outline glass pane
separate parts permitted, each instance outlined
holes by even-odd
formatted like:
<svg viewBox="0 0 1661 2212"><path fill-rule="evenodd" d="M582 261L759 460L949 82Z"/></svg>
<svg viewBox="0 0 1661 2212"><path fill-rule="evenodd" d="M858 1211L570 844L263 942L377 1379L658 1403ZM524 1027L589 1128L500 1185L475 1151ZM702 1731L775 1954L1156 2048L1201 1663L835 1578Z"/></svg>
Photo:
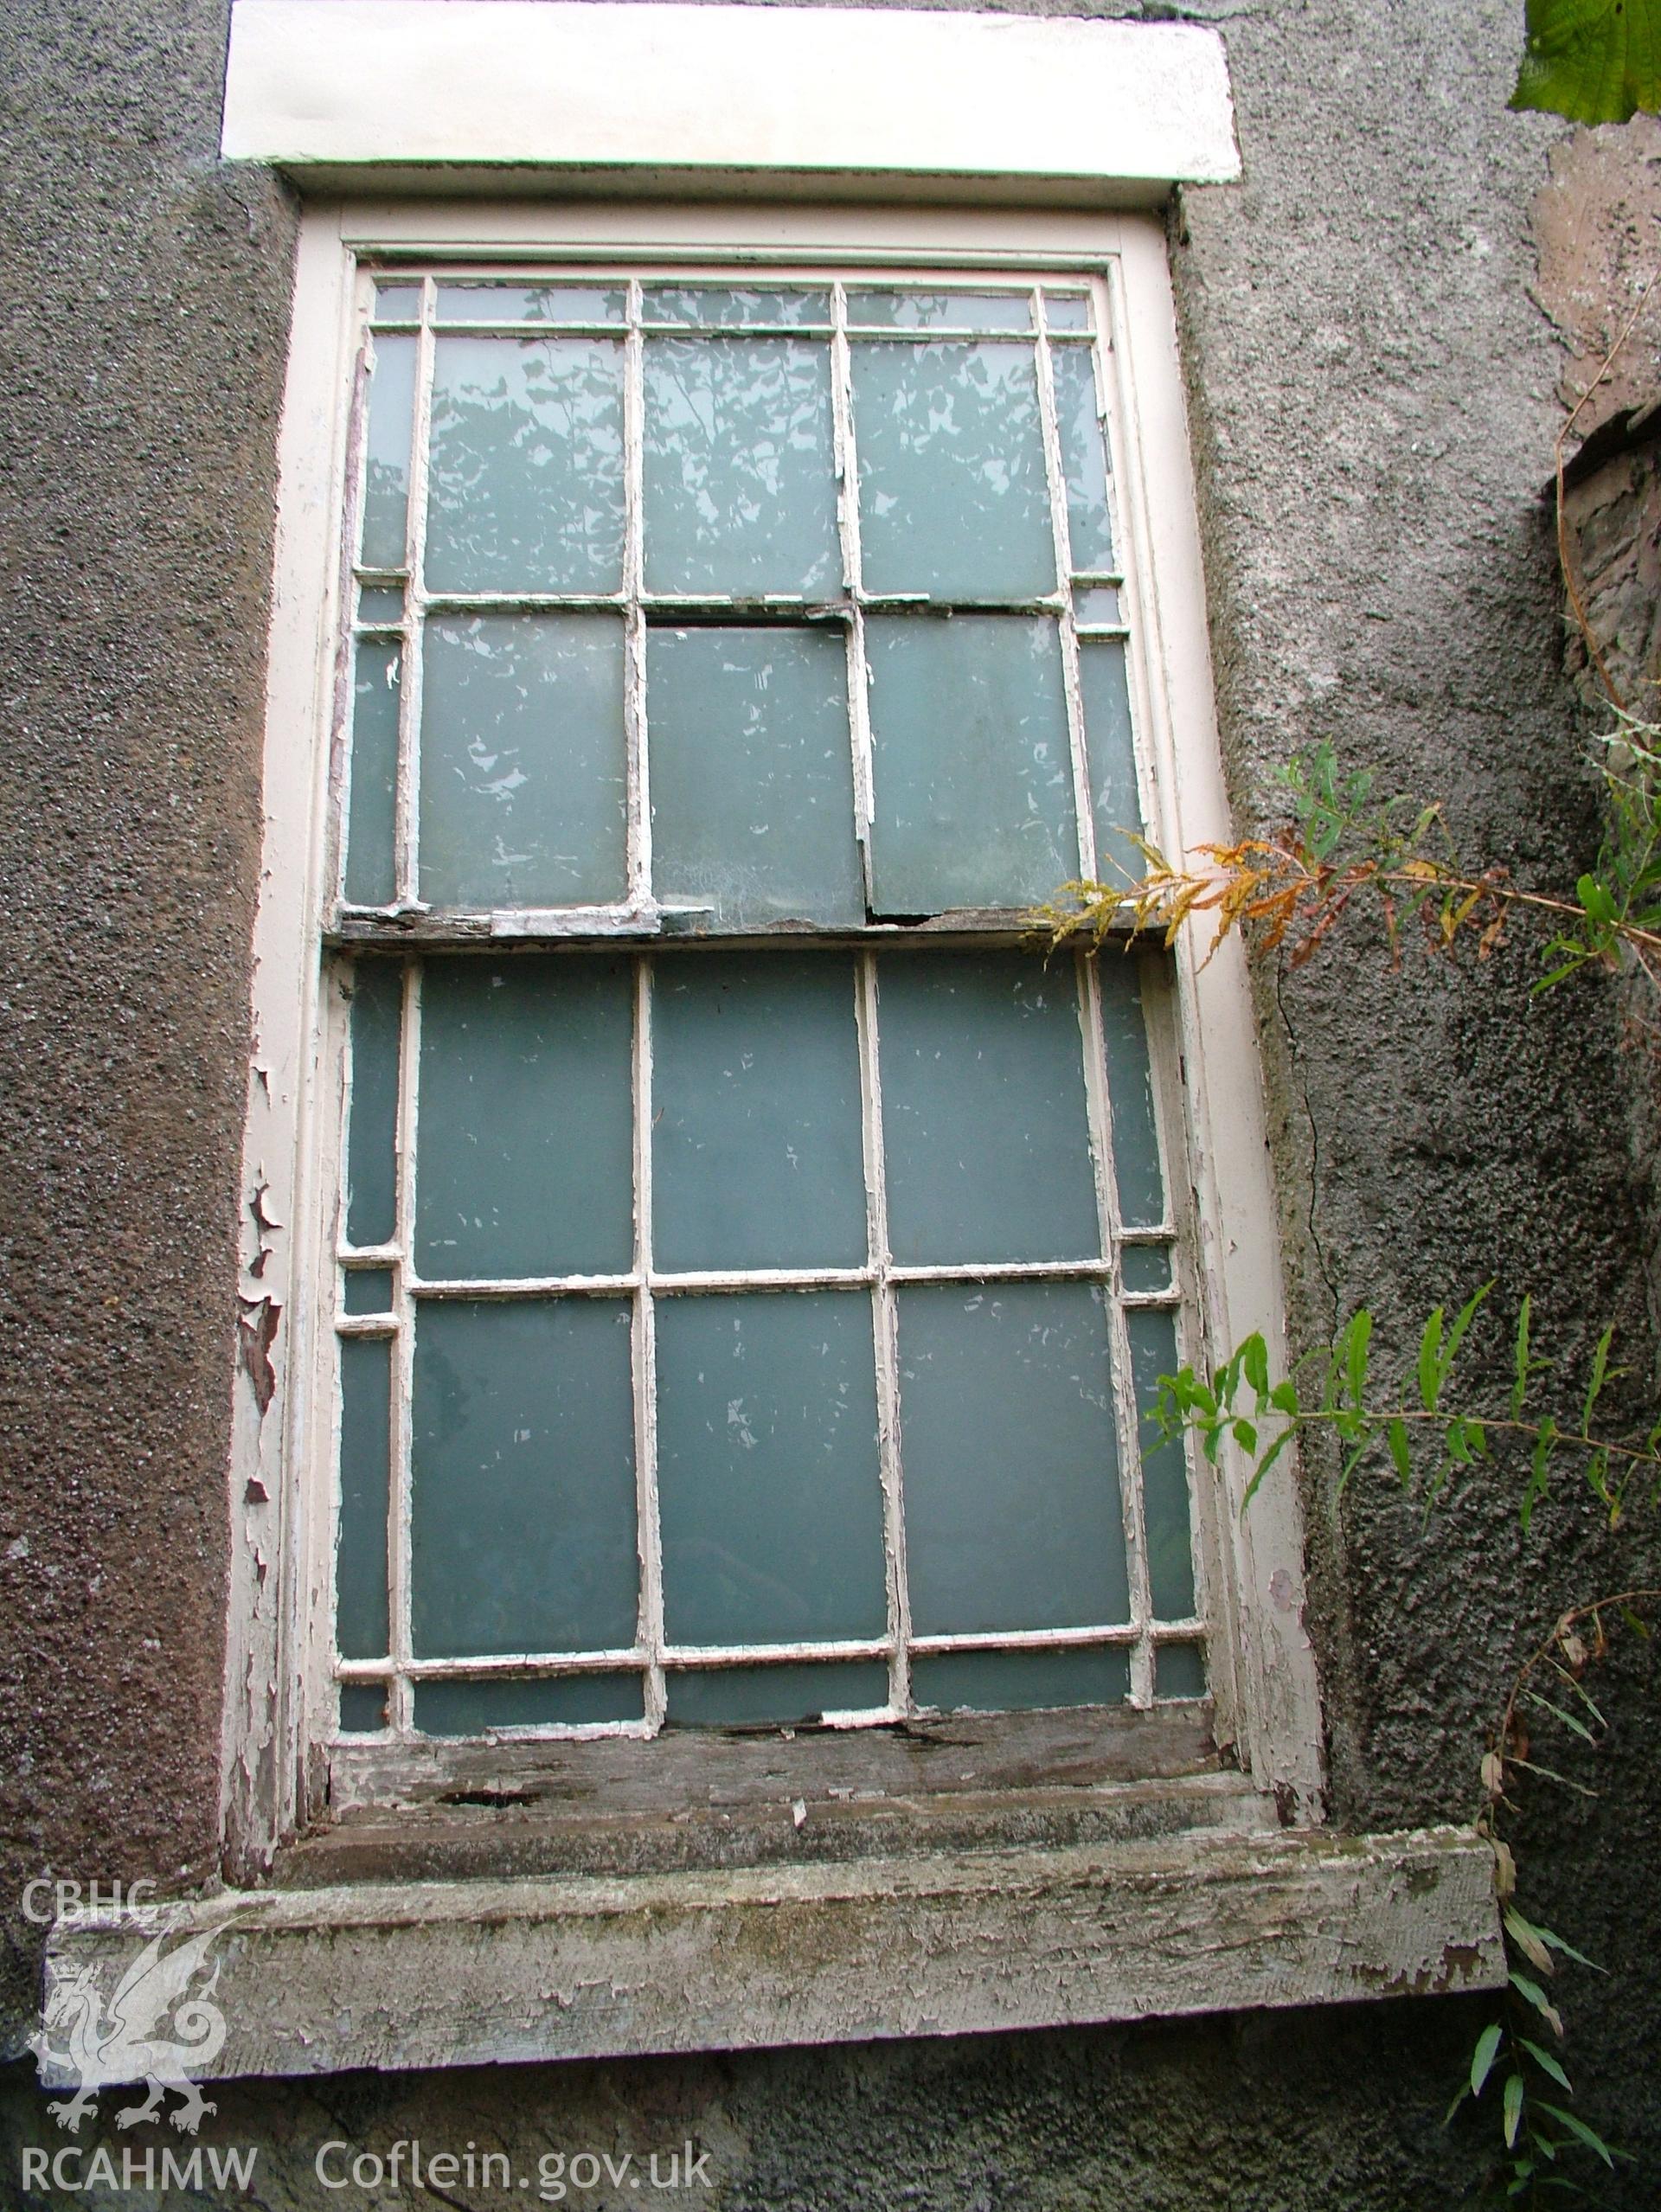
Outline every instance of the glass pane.
<svg viewBox="0 0 1661 2212"><path fill-rule="evenodd" d="M429 960L423 978L415 1253L419 1271L431 1280L622 1272L632 1264L632 976L626 959L587 954Z"/></svg>
<svg viewBox="0 0 1661 2212"><path fill-rule="evenodd" d="M606 614L563 614L434 618L426 624L420 741L420 872L422 897L439 905L551 905L621 900L626 889L626 749L624 714L625 629L621 621Z"/></svg>
<svg viewBox="0 0 1661 2212"><path fill-rule="evenodd" d="M963 955L904 952L885 960L881 970L879 1023L890 1241L895 1258L904 1264L1080 1259L1100 1254L1100 1233L1089 1143L1075 969L1068 959L1048 966L1029 954Z"/></svg>
<svg viewBox="0 0 1661 2212"><path fill-rule="evenodd" d="M620 588L624 528L622 346L604 340L450 337L436 341L426 562L426 586L432 592L510 590L606 593Z"/></svg>
<svg viewBox="0 0 1661 2212"><path fill-rule="evenodd" d="M396 626L403 622L404 594L401 587L364 586L359 590L358 620L362 625Z"/></svg>
<svg viewBox="0 0 1661 2212"><path fill-rule="evenodd" d="M1062 460L1068 490L1070 554L1074 573L1111 572L1117 567L1108 497L1108 465L1105 432L1099 410L1093 356L1087 347L1055 348L1051 353Z"/></svg>
<svg viewBox="0 0 1661 2212"><path fill-rule="evenodd" d="M1171 1288L1170 1253L1169 1247L1135 1245L1124 1247L1120 1254L1124 1290L1131 1293L1150 1293L1165 1292Z"/></svg>
<svg viewBox="0 0 1661 2212"><path fill-rule="evenodd" d="M1113 626L1119 625L1122 619L1119 590L1112 586L1084 588L1075 594L1074 605L1076 619L1081 626L1100 625Z"/></svg>
<svg viewBox="0 0 1661 2212"><path fill-rule="evenodd" d="M421 285L417 283L376 285L375 295L375 315L376 319L390 321L413 321L420 318Z"/></svg>
<svg viewBox="0 0 1661 2212"><path fill-rule="evenodd" d="M644 321L712 329L755 328L830 324L831 311L829 294L823 292L691 289L648 286L642 296Z"/></svg>
<svg viewBox="0 0 1661 2212"><path fill-rule="evenodd" d="M1195 1645L1174 1645L1159 1646L1157 1653L1155 1694L1159 1698L1198 1699L1209 1694L1203 1647Z"/></svg>
<svg viewBox="0 0 1661 2212"><path fill-rule="evenodd" d="M902 1286L897 1294L905 1515L913 1623L919 1634L1115 1625L1129 1618L1106 1321L1101 1291L1093 1284L1039 1283Z"/></svg>
<svg viewBox="0 0 1661 2212"><path fill-rule="evenodd" d="M414 1648L420 1657L631 1647L636 1633L638 1573L630 1303L621 1298L580 1299L422 1302L416 1329L413 1413L412 1606Z"/></svg>
<svg viewBox="0 0 1661 2212"><path fill-rule="evenodd" d="M347 1242L356 1247L389 1243L395 1233L396 1155L402 965L391 960L362 959L352 965L350 1030L351 1096L347 1149Z"/></svg>
<svg viewBox="0 0 1661 2212"><path fill-rule="evenodd" d="M394 1294L394 1279L391 1269L375 1268L350 1271L344 1275L343 1309L348 1315L381 1315L391 1311Z"/></svg>
<svg viewBox="0 0 1661 2212"><path fill-rule="evenodd" d="M670 1671L667 1677L667 1718L671 1726L810 1725L827 1712L881 1709L888 1703L888 1670L882 1663L823 1663Z"/></svg>
<svg viewBox="0 0 1661 2212"><path fill-rule="evenodd" d="M731 1644L880 1637L886 1627L886 1599L870 1297L863 1292L824 1292L667 1298L657 1304L658 1459L666 1632L670 1644Z"/></svg>
<svg viewBox="0 0 1661 2212"><path fill-rule="evenodd" d="M1127 689L1126 640L1080 641L1081 686L1090 770L1100 879L1113 885L1140 880L1148 863L1126 831L1141 832L1143 825Z"/></svg>
<svg viewBox="0 0 1661 2212"><path fill-rule="evenodd" d="M340 1341L341 1382L340 1501L336 1558L337 1645L343 1658L374 1658L388 1651L388 1545L390 1443L391 1340L353 1338Z"/></svg>
<svg viewBox="0 0 1661 2212"><path fill-rule="evenodd" d="M640 1721L644 1716L643 1682L638 1674L610 1673L540 1679L442 1680L418 1682L414 1686L414 1720L416 1729L431 1736L480 1735L487 1731Z"/></svg>
<svg viewBox="0 0 1661 2212"><path fill-rule="evenodd" d="M873 858L875 911L886 914L927 914L949 907L1025 907L1044 901L1078 872L1072 773L1058 632L1048 619L959 615L953 619L875 617L867 623L875 779Z"/></svg>
<svg viewBox="0 0 1661 2212"><path fill-rule="evenodd" d="M837 518L829 344L804 341L662 338L645 343L645 523L646 588L654 593L830 596L840 587L842 564Z"/></svg>
<svg viewBox="0 0 1661 2212"><path fill-rule="evenodd" d="M401 570L405 566L407 506L417 340L413 337L384 337L375 341L364 464L360 560L366 567Z"/></svg>
<svg viewBox="0 0 1661 2212"><path fill-rule="evenodd" d="M1132 1308L1126 1316L1139 1425L1147 1551L1153 1611L1158 1619L1176 1620L1192 1617L1196 1608L1185 1454L1180 1439L1156 1445L1157 1430L1145 1419L1158 1400L1159 1375L1174 1374L1180 1363L1176 1338L1176 1316L1168 1309Z"/></svg>
<svg viewBox="0 0 1661 2212"><path fill-rule="evenodd" d="M1030 327L1030 300L1029 293L980 293L906 291L850 291L847 302L850 324L888 328L1028 330Z"/></svg>
<svg viewBox="0 0 1661 2212"><path fill-rule="evenodd" d="M1034 360L1029 346L991 343L916 344L869 343L854 347L852 367L858 464L861 542L865 589L874 593L927 593L946 599L1027 599L1055 589L1055 561Z"/></svg>
<svg viewBox="0 0 1661 2212"><path fill-rule="evenodd" d="M845 955L692 955L657 961L653 976L654 1130L654 1260L659 1270L863 1265L868 1253L854 965Z"/></svg>
<svg viewBox="0 0 1661 2212"><path fill-rule="evenodd" d="M1119 1215L1128 1228L1154 1227L1164 1221L1164 1199L1145 1019L1137 964L1132 958L1108 950L1100 959L1100 996Z"/></svg>
<svg viewBox="0 0 1661 2212"><path fill-rule="evenodd" d="M1085 331L1091 327L1091 303L1088 294L1047 292L1044 296L1047 328L1055 331Z"/></svg>
<svg viewBox="0 0 1661 2212"><path fill-rule="evenodd" d="M911 1668L914 1703L946 1712L963 1709L991 1712L1113 1703L1124 1701L1129 1695L1128 1658L1123 1649L956 1652L914 1657Z"/></svg>
<svg viewBox="0 0 1661 2212"><path fill-rule="evenodd" d="M503 284L459 282L436 287L436 319L439 323L479 322L624 323L626 316L626 294L619 288L523 286Z"/></svg>
<svg viewBox="0 0 1661 2212"><path fill-rule="evenodd" d="M844 638L843 632L767 628L651 630L647 647L653 875L659 900L707 907L715 921L734 924L786 918L857 926L864 920L863 877L856 839Z"/></svg>
<svg viewBox="0 0 1661 2212"><path fill-rule="evenodd" d="M380 1732L386 1727L386 1686L376 1683L348 1683L340 1685L338 1696L339 1726L342 1730L357 1733Z"/></svg>
<svg viewBox="0 0 1661 2212"><path fill-rule="evenodd" d="M394 644L361 641L356 647L344 893L348 902L375 906L391 904L395 897L395 804L401 689L401 649Z"/></svg>

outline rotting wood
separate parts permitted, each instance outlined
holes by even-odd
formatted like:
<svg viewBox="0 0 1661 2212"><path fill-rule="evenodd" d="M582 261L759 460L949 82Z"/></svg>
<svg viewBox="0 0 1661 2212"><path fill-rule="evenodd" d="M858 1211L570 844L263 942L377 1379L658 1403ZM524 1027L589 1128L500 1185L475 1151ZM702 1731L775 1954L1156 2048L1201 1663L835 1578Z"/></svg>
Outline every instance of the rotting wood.
<svg viewBox="0 0 1661 2212"><path fill-rule="evenodd" d="M179 1932L216 1932L215 2002L228 2024L225 2044L204 2074L300 2074L966 2033L1497 1987L1505 1973L1489 1846L1469 1832L1446 1829L1363 1839L1318 1832L1221 1835L633 1876L382 1884L222 1895L180 1910ZM46 1996L65 1978L90 1972L112 1986L151 1936L127 1923L67 1922L48 1940Z"/></svg>

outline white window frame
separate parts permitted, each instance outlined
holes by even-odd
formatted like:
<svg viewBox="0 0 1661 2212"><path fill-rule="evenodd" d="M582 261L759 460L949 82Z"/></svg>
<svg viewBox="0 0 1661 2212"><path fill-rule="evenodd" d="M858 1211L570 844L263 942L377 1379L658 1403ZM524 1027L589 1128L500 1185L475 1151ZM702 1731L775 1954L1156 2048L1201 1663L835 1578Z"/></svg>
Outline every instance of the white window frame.
<svg viewBox="0 0 1661 2212"><path fill-rule="evenodd" d="M349 458L345 408L358 338L356 271L364 259L630 263L647 272L715 260L779 270L830 260L843 266L1087 274L1106 285L1112 444L1123 516L1133 708L1156 843L1173 851L1228 835L1209 678L1199 546L1162 226L1144 215L793 209L342 204L308 211L302 230L281 455L282 506L268 701L267 857L256 933L255 1035L245 1191L244 1341L232 1491L236 1524L226 1749L228 1862L252 1872L319 1808L318 1752L331 1689L316 1656L328 1643L333 1252L324 1236L340 1101L319 1093L331 1021L319 991L317 947L331 894L329 757L342 675L336 648L347 574L340 549ZM1258 1329L1277 1350L1284 1341L1258 1064L1242 962L1233 944L1203 963L1189 940L1174 955L1183 1157L1169 1161L1177 1209L1197 1224L1188 1251L1204 1357ZM1196 1532L1209 1617L1217 1734L1286 1819L1310 1824L1321 1817L1320 1717L1313 1659L1301 1622L1301 1536L1294 1477L1284 1461L1241 1514L1247 1465L1228 1451Z"/></svg>

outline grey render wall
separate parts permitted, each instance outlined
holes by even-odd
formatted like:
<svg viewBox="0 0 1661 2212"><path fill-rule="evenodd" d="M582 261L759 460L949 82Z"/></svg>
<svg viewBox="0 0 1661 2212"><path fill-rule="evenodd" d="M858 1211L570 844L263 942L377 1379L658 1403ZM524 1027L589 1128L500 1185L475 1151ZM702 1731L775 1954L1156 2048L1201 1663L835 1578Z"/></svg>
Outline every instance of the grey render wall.
<svg viewBox="0 0 1661 2212"><path fill-rule="evenodd" d="M258 833L262 655L293 214L277 183L214 159L224 23L219 0L20 0L0 21L7 430L0 542L0 850L6 875L0 1123L4 1482L0 1497L0 1887L8 1917L7 2023L25 2028L33 1962L16 1896L41 1870L204 1879L213 1864L237 1166ZM1503 111L1517 27L1513 0L1246 0L1224 16L1247 178L1188 197L1173 222L1228 766L1243 821L1273 818L1273 768L1318 737L1446 805L1462 842L1534 880L1562 880L1595 834L1539 490L1558 424L1558 340L1532 298L1529 211L1556 126ZM1450 2202L1478 2156L1473 2137L1438 2128L1474 2008L1409 2001L1325 2014L727 2059L221 2087L215 2138L261 2144L261 2202L335 2204L311 2174L318 2142L508 2145L527 2171L549 2151L710 2149L713 2202L741 2208L1393 2208ZM1485 973L1408 957L1398 974L1365 926L1295 977L1260 971L1261 1021L1295 1327L1312 1337L1364 1297L1385 1330L1491 1274L1571 1343L1619 1317L1642 1366L1645 1180L1631 1164L1624 1106L1639 1077L1599 984L1530 1006L1526 952L1504 952ZM1459 1813L1472 1805L1482 1725L1524 1634L1617 1571L1590 1511L1568 1500L1525 1547L1502 1484L1472 1487L1421 1541L1412 1514L1359 1484L1340 1518L1311 1470L1315 1633L1327 1684L1336 1813L1358 1825ZM1645 2157L1607 2201L1651 2202L1661 2141L1652 2065L1661 2010L1641 1960L1657 1939L1658 1804L1641 1654L1612 1660L1618 1739L1599 1764L1619 1785L1595 1802L1536 1793L1526 1811L1524 1875L1535 1907L1619 1971L1565 1994L1587 2112ZM50 2124L22 2065L0 2094L0 2201Z"/></svg>

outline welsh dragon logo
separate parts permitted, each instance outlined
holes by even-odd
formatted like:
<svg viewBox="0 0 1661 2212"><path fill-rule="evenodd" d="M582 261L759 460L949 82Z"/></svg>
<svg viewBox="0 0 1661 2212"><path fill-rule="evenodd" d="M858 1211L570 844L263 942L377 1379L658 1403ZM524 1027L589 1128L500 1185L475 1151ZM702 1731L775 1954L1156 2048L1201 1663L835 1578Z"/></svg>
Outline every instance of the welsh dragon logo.
<svg viewBox="0 0 1661 2212"><path fill-rule="evenodd" d="M60 2124L74 2133L104 2088L143 2083L149 2092L144 2100L116 2113L121 2130L160 2117L170 2088L185 2101L170 2115L174 2128L194 2136L204 2115L217 2108L200 2093L190 2075L210 2064L225 2042L224 2015L211 2000L220 1966L194 1997L185 1995L193 1978L205 1969L206 1953L225 1928L217 1926L164 1950L169 1930L159 1931L123 1973L106 2006L97 1965L59 1959L52 1964L42 2027L29 2039L44 2087L75 2086L74 2096L50 2102L48 2110ZM159 2033L170 2016L179 2041Z"/></svg>

